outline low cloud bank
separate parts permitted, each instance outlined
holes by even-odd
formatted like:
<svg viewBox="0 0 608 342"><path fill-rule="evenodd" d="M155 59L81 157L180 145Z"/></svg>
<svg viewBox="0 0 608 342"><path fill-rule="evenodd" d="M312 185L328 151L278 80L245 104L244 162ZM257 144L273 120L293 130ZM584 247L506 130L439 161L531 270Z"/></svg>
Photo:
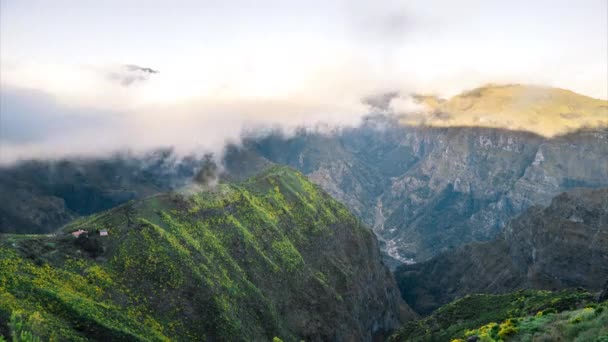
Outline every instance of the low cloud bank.
<svg viewBox="0 0 608 342"><path fill-rule="evenodd" d="M242 85L228 85L188 96L169 98L162 96L187 82L189 77L164 76L153 69L146 71L139 67L133 70L118 65L117 67L86 67L69 69L66 75L78 75L79 84L67 84L66 79L50 80L58 71L48 72L35 82L15 82L1 86L0 162L5 164L24 159L38 158L47 159L75 156L101 156L120 150L139 152L169 146L179 153L220 153L227 143L238 143L243 132L259 132L280 130L288 134L301 127L318 130L328 130L357 125L370 108L362 99L366 93L375 92L378 85L337 73L329 81L311 73L309 79L285 91L271 91L257 94L250 92Z"/></svg>

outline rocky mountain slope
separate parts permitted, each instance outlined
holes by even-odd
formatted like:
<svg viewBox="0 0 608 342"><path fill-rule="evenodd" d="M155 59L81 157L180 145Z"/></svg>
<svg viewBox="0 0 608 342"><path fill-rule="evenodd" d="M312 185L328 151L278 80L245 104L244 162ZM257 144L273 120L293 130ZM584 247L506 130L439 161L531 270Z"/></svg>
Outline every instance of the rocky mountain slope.
<svg viewBox="0 0 608 342"><path fill-rule="evenodd" d="M556 195L574 187L608 187L608 130L581 131L558 137L548 138L524 132L485 128L463 127L437 128L400 126L396 120L385 116L369 117L362 127L329 135L304 133L291 137L274 136L247 142L246 148L273 162L289 165L299 169L348 207L370 225L384 243L389 254L400 261L425 260L440 252L467 242L488 240L496 236L509 220L534 204L546 204Z"/></svg>
<svg viewBox="0 0 608 342"><path fill-rule="evenodd" d="M504 227L507 222L531 206L537 204L546 205L555 195L576 187L600 188L608 185L608 129L597 127L549 137L528 132L488 127L456 127L453 122L445 127L404 125L404 118L383 113L369 115L361 126L322 133L303 130L289 136L277 134L247 138L241 146L228 146L224 160L226 177L242 179L273 163L288 165L299 170L344 204L376 232L386 253L399 262L424 261L441 252L469 242L492 240ZM150 167L125 167L123 172L91 172L78 172L75 177L64 177L62 188L82 194L83 189L94 191L92 196L80 196L73 200L71 191L59 191L50 179L51 169L44 165L23 173L21 166L0 171L1 194L19 201L0 201L0 231L42 231L81 213L89 214L97 209L108 209L106 205L96 205L98 198L113 203L170 188L169 183L151 183L150 179L176 180L183 182L185 174L195 174L200 165L200 161L177 173L167 173L164 164L144 163ZM487 115L510 115L518 109L532 119L553 120L555 115L568 114L563 120L579 123L584 121L569 117L577 113L583 116L603 115L601 111L606 101L596 100L558 89L544 89L539 96L530 96L524 107L515 105L522 94L521 87L485 87L473 94L461 94L463 98L473 98L475 104L470 111L497 110Z"/></svg>
<svg viewBox="0 0 608 342"><path fill-rule="evenodd" d="M479 293L503 293L522 288L543 289L547 290L578 287L599 291L608 277L608 189L576 189L558 196L547 207L533 206L520 216L509 223L500 237L490 242L469 244L441 254L429 261L413 265L401 265L395 273L404 298L417 312L427 314L441 305L468 294Z"/></svg>
<svg viewBox="0 0 608 342"><path fill-rule="evenodd" d="M177 193L161 194L134 201L102 213L74 221L55 235L0 235L0 333L8 337L13 326L8 321L18 321L25 331L46 340L57 338L69 340L272 340L275 336L287 341L309 340L366 341L382 337L415 315L403 302L391 274L382 263L376 239L348 210L299 173L284 167L274 167L243 182L202 189L196 186ZM87 232L76 238L69 233L80 230ZM97 231L108 231L108 236L97 235Z"/></svg>

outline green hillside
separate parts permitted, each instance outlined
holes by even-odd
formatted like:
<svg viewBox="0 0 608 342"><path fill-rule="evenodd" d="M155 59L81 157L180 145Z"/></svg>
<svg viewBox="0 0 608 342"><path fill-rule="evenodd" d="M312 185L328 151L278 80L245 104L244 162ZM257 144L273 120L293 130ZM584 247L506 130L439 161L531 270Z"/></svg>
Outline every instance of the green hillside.
<svg viewBox="0 0 608 342"><path fill-rule="evenodd" d="M242 183L222 184L210 189L189 189L181 192L158 195L124 205L103 213L75 221L55 235L43 236L3 235L0 244L0 333L8 338L13 333L37 336L44 340L269 340L276 336L286 341L305 339L367 339L385 334L413 315L401 301L395 284L381 261L376 240L347 210L300 174L287 168L275 167ZM89 236L72 237L69 233L80 229L87 231ZM96 235L97 230L108 230L108 236Z"/></svg>
<svg viewBox="0 0 608 342"><path fill-rule="evenodd" d="M608 302L597 304L594 296L585 291L569 290L557 292L526 290L500 295L470 295L442 307L424 319L406 324L401 330L390 338L390 341L446 341L461 342L476 336L480 342L514 341L604 341L608 339Z"/></svg>
<svg viewBox="0 0 608 342"><path fill-rule="evenodd" d="M608 303L600 305L590 304L584 308L557 313L540 311L534 315L512 319L507 319L500 323L493 322L479 328L466 331L464 337L479 336L481 341L495 342L502 341L566 341L585 342L589 341L600 342L608 341ZM464 339L455 339L456 342L464 341Z"/></svg>

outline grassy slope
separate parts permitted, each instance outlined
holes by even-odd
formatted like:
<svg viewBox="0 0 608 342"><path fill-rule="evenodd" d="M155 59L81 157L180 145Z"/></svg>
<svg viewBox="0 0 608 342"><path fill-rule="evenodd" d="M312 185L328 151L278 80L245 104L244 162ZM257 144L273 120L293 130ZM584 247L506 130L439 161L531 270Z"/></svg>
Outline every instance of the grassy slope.
<svg viewBox="0 0 608 342"><path fill-rule="evenodd" d="M262 175L236 185L221 184L214 191L198 191L191 194L174 194L155 196L74 222L56 236L2 236L0 242L0 335L8 336L10 315L22 321L27 328L44 339L84 340L90 338L105 340L229 339L233 340L266 339L279 336L287 340L296 339L289 327L312 322L311 312L291 313L284 305L299 303L314 306L316 300L343 310L340 283L356 272L351 261L342 256L331 258L321 252L316 258L313 248L321 241L330 241L333 234L348 234L354 244L370 239L369 234L345 208L306 180L302 175L285 168L274 168ZM76 229L93 230L107 228L110 236L77 240L65 233ZM339 315L329 309L320 312L316 319L331 322ZM293 299L288 297L291 292L301 295Z"/></svg>
<svg viewBox="0 0 608 342"><path fill-rule="evenodd" d="M608 303L604 302L603 304L589 304L585 308L557 313L539 311L537 314L528 316L505 320L499 323L493 322L484 326L464 332L466 337L476 335L484 342L513 341L543 341L604 342L608 341Z"/></svg>
<svg viewBox="0 0 608 342"><path fill-rule="evenodd" d="M589 311L581 308L590 305L595 306L592 295L583 291L566 290L559 292L524 290L512 293L497 295L470 295L442 307L424 319L406 324L398 333L391 337L390 341L449 341L453 339L465 339L469 336L476 335L483 338L482 341L515 340L528 341L530 336L545 336L547 341L556 341L556 337L567 338L562 340L572 340L579 335L596 337L606 333L606 326L601 327L601 322L606 322L606 312L602 313L602 308L597 316L585 316L581 325L571 320L582 315L587 315ZM600 306L606 308L607 302Z"/></svg>

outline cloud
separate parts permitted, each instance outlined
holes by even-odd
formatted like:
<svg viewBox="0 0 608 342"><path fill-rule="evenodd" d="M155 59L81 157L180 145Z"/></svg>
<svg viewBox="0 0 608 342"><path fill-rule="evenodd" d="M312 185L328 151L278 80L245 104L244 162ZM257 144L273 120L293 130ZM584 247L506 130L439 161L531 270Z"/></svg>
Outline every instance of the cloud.
<svg viewBox="0 0 608 342"><path fill-rule="evenodd" d="M66 156L94 156L107 155L119 150L128 150L138 153L161 147L173 147L178 154L222 153L226 143L239 143L243 132L263 132L279 129L289 134L302 127L327 130L358 125L363 117L370 112L422 115L429 109L409 95L429 88L427 84L419 87L413 82L382 73L378 75L373 66L361 59L352 58L342 63L333 62L302 64L292 72L293 65L266 64L254 69L235 65L225 65L215 74L211 68L169 68L159 74L142 67L39 65L34 68L15 65L0 87L0 164L28 158L58 158ZM108 71L124 71L123 78L107 78ZM130 80L132 71L147 78ZM469 84L461 79L459 84ZM125 76L129 85L125 86Z"/></svg>
<svg viewBox="0 0 608 342"><path fill-rule="evenodd" d="M434 94L445 97L488 83L530 83L567 88L587 95L606 98L608 88L605 41L605 1L598 1L574 8L567 1L539 2L484 2L468 0L463 4L444 1L417 2L389 1L314 1L300 3L231 1L175 6L159 1L147 7L144 16L136 5L125 9L119 1L107 1L92 10L90 6L68 3L38 6L48 16L36 16L27 5L17 3L3 11L2 32L0 161L79 154L99 154L126 148L138 151L161 146L175 146L177 150L221 150L226 141L239 141L241 132L277 128L289 131L301 125L311 128L352 126L371 110L398 113L424 110L408 94Z"/></svg>
<svg viewBox="0 0 608 342"><path fill-rule="evenodd" d="M415 99L413 95L400 93L399 91L392 91L369 96L363 99L363 103L367 104L372 112L377 112L389 114L395 114L400 115L413 113L417 114L429 111L431 109L421 101Z"/></svg>
<svg viewBox="0 0 608 342"><path fill-rule="evenodd" d="M129 64L113 68L115 70L109 70L107 74L108 78L111 80L119 82L122 86L129 86L137 82L141 82L145 81L149 79L151 75L159 73L159 71L146 67L141 67L137 65Z"/></svg>
<svg viewBox="0 0 608 342"><path fill-rule="evenodd" d="M375 94L368 96L363 99L363 102L369 106L371 110L374 110L383 112L389 110L394 99L399 96L399 92L395 91L388 92L379 94Z"/></svg>
<svg viewBox="0 0 608 342"><path fill-rule="evenodd" d="M402 114L415 113L426 112L430 110L424 103L415 100L412 96L408 95L402 95L392 99L390 103L390 108L393 113L398 114Z"/></svg>
<svg viewBox="0 0 608 342"><path fill-rule="evenodd" d="M165 73L153 75L158 76L126 87L120 82L107 78L105 71L112 67L49 67L37 69L37 79L20 79L21 87L4 83L0 90L1 101L0 162L7 163L29 158L57 158L67 156L94 156L107 155L119 150L141 152L160 147L172 146L177 153L220 153L227 142L238 143L243 132L281 130L288 134L301 127L312 129L328 129L356 125L369 108L360 101L364 95L376 91L377 86L347 67L326 67L310 73L301 83L286 86L289 91L270 89L256 93L249 90L250 84L239 82L227 82L217 88L201 88L200 93L184 97L163 97L171 94L170 89L177 89L202 76ZM65 70L67 75L76 74L80 88L69 84L62 86L49 86L49 78L57 75L57 70Z"/></svg>

